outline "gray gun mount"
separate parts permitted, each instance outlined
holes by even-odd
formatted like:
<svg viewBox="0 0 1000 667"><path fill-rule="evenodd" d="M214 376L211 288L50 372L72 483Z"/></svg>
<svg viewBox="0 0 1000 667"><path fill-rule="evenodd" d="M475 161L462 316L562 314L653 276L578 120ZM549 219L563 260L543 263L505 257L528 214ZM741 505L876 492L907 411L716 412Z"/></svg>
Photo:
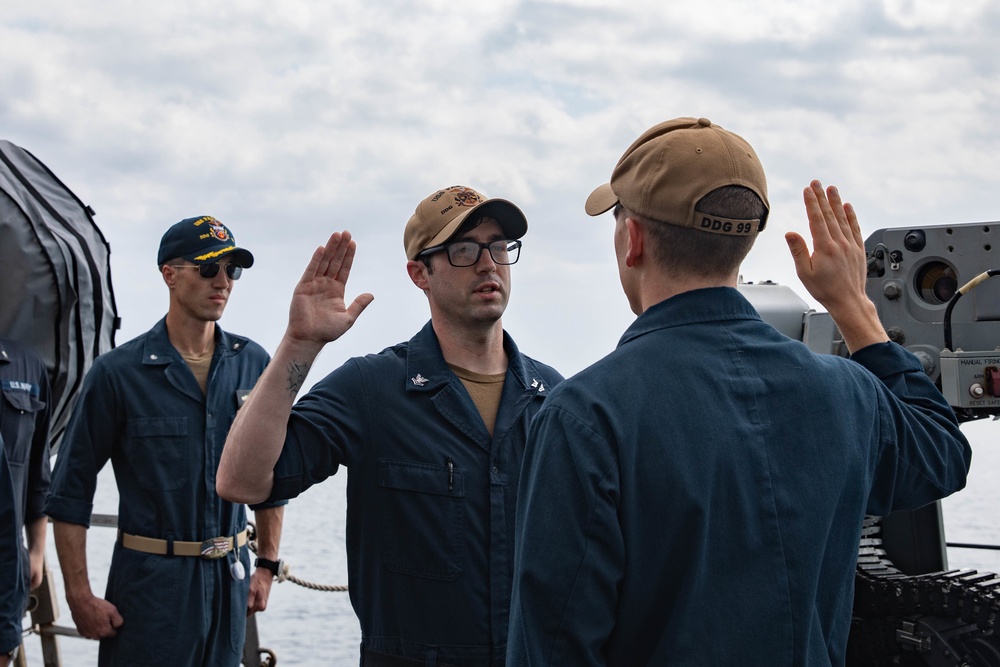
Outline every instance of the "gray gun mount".
<svg viewBox="0 0 1000 667"><path fill-rule="evenodd" d="M925 371L936 383L961 420L1000 415L1000 280L976 279L994 274L1000 267L1000 222L988 222L876 230L865 242L869 267L867 291L891 340L904 346L921 360Z"/></svg>

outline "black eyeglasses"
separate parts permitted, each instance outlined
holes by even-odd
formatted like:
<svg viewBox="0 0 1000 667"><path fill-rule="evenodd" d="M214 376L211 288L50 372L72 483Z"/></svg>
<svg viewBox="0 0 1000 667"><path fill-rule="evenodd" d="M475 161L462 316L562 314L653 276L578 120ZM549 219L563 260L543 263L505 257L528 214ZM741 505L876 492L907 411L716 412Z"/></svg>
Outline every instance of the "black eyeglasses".
<svg viewBox="0 0 1000 667"><path fill-rule="evenodd" d="M443 250L447 252L449 263L456 267L468 267L474 265L478 262L484 248L488 251L493 261L499 265L511 265L517 262L522 244L521 240L499 240L486 243L480 243L472 241L460 241L431 247L422 251L418 256L427 256Z"/></svg>
<svg viewBox="0 0 1000 667"><path fill-rule="evenodd" d="M184 265L172 265L176 268L198 268L201 278L208 279L213 279L218 275L221 267L224 266L227 277L234 281L239 279L242 273L243 267L230 263L225 265L221 265L217 262L212 263L202 264L196 266Z"/></svg>

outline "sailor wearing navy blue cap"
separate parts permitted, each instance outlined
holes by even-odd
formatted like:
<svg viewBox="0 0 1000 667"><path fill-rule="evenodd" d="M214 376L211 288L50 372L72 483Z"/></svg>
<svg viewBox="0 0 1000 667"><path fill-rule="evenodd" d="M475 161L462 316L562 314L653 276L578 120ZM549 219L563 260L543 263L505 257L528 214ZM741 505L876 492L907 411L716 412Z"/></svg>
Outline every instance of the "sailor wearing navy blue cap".
<svg viewBox="0 0 1000 667"><path fill-rule="evenodd" d="M253 254L237 245L231 231L213 216L198 216L175 223L162 237L156 261L170 296L168 313L150 331L98 358L88 375L68 426L53 474L52 492L45 509L55 522L55 538L66 586L66 597L80 634L101 640L99 665L164 665L239 666L248 613L265 609L274 574L263 567L247 577L250 565L244 505L223 500L215 492L216 469L230 424L270 358L253 340L225 332L218 324L241 272L253 265ZM85 544L99 470L111 460L119 492L118 533L104 600L93 594L87 577ZM259 555L262 560L277 560L283 507L278 503L254 505Z"/></svg>

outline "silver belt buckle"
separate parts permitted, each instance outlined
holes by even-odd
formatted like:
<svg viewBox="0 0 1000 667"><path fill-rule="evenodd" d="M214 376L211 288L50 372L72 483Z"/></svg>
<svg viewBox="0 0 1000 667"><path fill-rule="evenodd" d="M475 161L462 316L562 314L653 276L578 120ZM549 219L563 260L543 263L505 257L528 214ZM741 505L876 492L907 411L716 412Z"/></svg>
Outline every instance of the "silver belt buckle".
<svg viewBox="0 0 1000 667"><path fill-rule="evenodd" d="M223 557L232 550L232 540L228 537L216 537L201 542L201 557L205 559L217 559Z"/></svg>

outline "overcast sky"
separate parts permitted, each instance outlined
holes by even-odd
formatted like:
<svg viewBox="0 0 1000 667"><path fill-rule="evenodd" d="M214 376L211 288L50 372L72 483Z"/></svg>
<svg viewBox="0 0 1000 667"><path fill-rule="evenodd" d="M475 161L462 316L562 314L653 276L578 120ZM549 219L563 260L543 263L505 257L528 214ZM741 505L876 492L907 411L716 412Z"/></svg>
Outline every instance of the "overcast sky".
<svg viewBox="0 0 1000 667"><path fill-rule="evenodd" d="M461 183L520 204L530 221L522 258L513 273L513 296L504 323L523 351L572 374L608 352L632 319L614 271L611 216L586 217L582 203L593 188L606 181L623 150L647 127L674 116L703 116L743 136L755 147L768 173L772 215L743 271L745 281L775 280L801 291L781 236L787 229L804 229L801 189L812 177L836 185L857 208L866 234L881 227L997 219L996 178L1000 170L1000 130L997 126L1000 13L995 2L918 0L628 2L577 0L546 2L295 1L171 2L37 0L7 3L0 18L0 136L33 152L98 213L96 219L111 246L114 285L122 322L118 343L145 331L165 312L168 297L155 266L156 245L167 226L185 217L209 213L224 221L258 261L237 285L222 327L253 337L272 352L283 330L291 290L312 251L334 230L350 229L360 249L349 292L371 291L377 298L353 331L325 352L311 381L349 356L373 351L410 337L429 317L424 298L405 276L401 229L419 200L440 187Z"/></svg>
<svg viewBox="0 0 1000 667"><path fill-rule="evenodd" d="M530 221L521 260L513 270L513 295L504 323L523 351L571 375L610 351L633 318L619 285L612 252L612 219L586 217L582 204L593 188L605 182L624 149L645 129L672 116L703 116L743 136L754 146L767 171L772 209L768 226L742 270L745 281L773 280L791 286L804 298L782 237L787 229L805 231L801 190L813 177L836 185L856 207L866 234L885 227L997 220L999 213L997 178L1000 173L1000 48L1000 4L986 0L760 0L509 1L237 0L226 2L107 0L6 0L0 13L0 137L30 150L97 212L96 220L110 244L114 287L123 324L119 344L147 330L167 309L167 293L154 263L158 242L166 227L183 218L209 213L225 222L258 260L237 284L221 326L254 338L272 353L283 331L290 293L314 248L336 230L349 229L358 240L358 256L348 292L370 291L377 297L353 330L323 353L311 382L352 355L373 352L410 337L429 318L425 299L406 277L402 229L420 199L442 187L460 183L519 204Z"/></svg>

